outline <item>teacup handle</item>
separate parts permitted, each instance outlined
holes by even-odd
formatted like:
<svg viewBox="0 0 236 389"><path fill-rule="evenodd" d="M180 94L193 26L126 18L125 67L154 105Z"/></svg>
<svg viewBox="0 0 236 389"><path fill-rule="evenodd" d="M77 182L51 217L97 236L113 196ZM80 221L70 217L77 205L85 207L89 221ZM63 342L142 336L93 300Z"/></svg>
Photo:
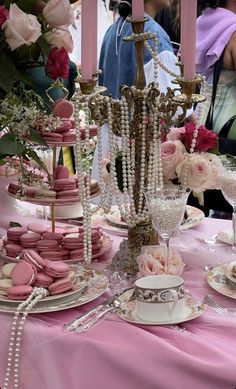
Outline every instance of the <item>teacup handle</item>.
<svg viewBox="0 0 236 389"><path fill-rule="evenodd" d="M168 290L172 293L174 300L173 298L173 303L171 307L170 312L169 312L171 316L172 316L176 307L176 305L178 301L178 292L174 289L173 289Z"/></svg>

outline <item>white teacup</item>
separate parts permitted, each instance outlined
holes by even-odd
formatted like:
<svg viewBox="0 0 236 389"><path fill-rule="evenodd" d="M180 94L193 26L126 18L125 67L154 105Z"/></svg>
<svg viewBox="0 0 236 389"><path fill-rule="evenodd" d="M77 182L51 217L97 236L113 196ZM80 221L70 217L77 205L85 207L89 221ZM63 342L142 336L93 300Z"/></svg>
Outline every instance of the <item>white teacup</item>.
<svg viewBox="0 0 236 389"><path fill-rule="evenodd" d="M184 302L184 281L181 277L172 275L155 275L141 278L135 282L136 310L137 315L142 319L149 321L167 321L181 316L184 310L185 305Z"/></svg>

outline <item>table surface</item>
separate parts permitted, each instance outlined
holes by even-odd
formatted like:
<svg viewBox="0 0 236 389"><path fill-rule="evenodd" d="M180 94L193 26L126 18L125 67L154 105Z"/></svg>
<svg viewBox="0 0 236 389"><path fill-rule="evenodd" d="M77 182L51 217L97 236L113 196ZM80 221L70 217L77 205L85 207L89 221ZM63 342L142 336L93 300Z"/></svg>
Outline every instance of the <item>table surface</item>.
<svg viewBox="0 0 236 389"><path fill-rule="evenodd" d="M109 315L89 332L84 334L75 334L62 331L63 324L83 312L87 311L99 302L103 301L104 296L99 299L80 308L56 313L35 315L30 316L26 323L22 344L20 364L20 389L95 389L148 389L183 389L234 389L236 385L236 318L221 316L208 308L202 316L192 321L175 326L140 326L130 324L113 315ZM231 260L224 245L219 245L214 253L208 251L207 247L196 243L194 237L210 237L222 229L230 226L230 222L211 219L205 219L199 226L183 232L171 243L179 249L187 266L183 274L186 287L193 295L202 299L206 293L211 293L217 301L226 307L232 307L236 305L235 301L214 292L206 283L204 266ZM12 315L1 313L0 338L1 361L0 370L0 386L2 386L6 366L7 354ZM121 238L113 237L114 241L113 252L117 251Z"/></svg>

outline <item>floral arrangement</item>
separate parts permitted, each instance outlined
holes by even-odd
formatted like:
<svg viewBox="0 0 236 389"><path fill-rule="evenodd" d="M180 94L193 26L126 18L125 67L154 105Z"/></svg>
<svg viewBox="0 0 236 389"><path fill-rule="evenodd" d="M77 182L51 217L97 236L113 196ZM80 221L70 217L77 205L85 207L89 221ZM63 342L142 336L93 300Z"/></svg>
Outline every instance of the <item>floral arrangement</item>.
<svg viewBox="0 0 236 389"><path fill-rule="evenodd" d="M22 175L26 171L25 167L29 160L33 160L37 166L48 174L47 168L40 158L35 150L35 144L41 145L45 147L47 146L36 129L38 124L47 129L57 128L59 124L58 119L51 115L46 114L43 100L35 93L18 87L17 90L13 89L0 103L0 165L9 164L10 160L17 161L17 166L22 168Z"/></svg>
<svg viewBox="0 0 236 389"><path fill-rule="evenodd" d="M186 123L184 127L180 128L171 128L161 146L161 150L163 167L163 175L166 180L174 180L175 182L186 186L192 190L194 195L199 198L199 203L203 205L203 192L208 189L220 189L222 173L224 169L220 158L212 152L217 148L217 135L211 131L207 130L204 126L200 126L198 130L198 135L196 141L195 151L191 150L191 145L195 128L194 123Z"/></svg>
<svg viewBox="0 0 236 389"><path fill-rule="evenodd" d="M165 274L165 268L166 258L165 254L166 250L164 246L145 246L141 248L141 252L139 256L137 256L137 261L139 269L138 277L143 277L152 275L156 275ZM175 250L170 250L169 255L169 269L168 274L177 275L181 275L184 269L184 265L181 257L179 253Z"/></svg>
<svg viewBox="0 0 236 389"><path fill-rule="evenodd" d="M72 38L68 26L74 23L73 11L69 0L50 0L46 1L40 0L0 0L0 74L5 76L0 78L0 87L4 92L9 93L17 80L28 84L32 84L28 74L25 70L29 67L45 65L47 74L53 81L60 77L67 79L69 74L69 58L68 53L72 52L73 48Z"/></svg>

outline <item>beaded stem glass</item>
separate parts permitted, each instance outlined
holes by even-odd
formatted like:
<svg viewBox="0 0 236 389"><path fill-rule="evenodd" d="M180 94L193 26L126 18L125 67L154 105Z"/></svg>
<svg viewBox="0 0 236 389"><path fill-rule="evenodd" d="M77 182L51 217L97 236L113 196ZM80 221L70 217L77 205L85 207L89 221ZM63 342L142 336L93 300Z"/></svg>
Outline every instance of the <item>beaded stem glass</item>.
<svg viewBox="0 0 236 389"><path fill-rule="evenodd" d="M225 166L225 174L223 178L222 176L221 189L223 194L225 198L232 207L233 209L232 219L233 235L233 239L232 248L234 255L236 252L236 166Z"/></svg>
<svg viewBox="0 0 236 389"><path fill-rule="evenodd" d="M146 202L151 220L154 228L163 240L166 246L166 254L165 273L168 274L169 268L169 247L171 238L180 226L183 219L187 201L189 195L189 191L184 188L180 187L173 187L167 188L161 188L156 190L155 193L145 193Z"/></svg>

